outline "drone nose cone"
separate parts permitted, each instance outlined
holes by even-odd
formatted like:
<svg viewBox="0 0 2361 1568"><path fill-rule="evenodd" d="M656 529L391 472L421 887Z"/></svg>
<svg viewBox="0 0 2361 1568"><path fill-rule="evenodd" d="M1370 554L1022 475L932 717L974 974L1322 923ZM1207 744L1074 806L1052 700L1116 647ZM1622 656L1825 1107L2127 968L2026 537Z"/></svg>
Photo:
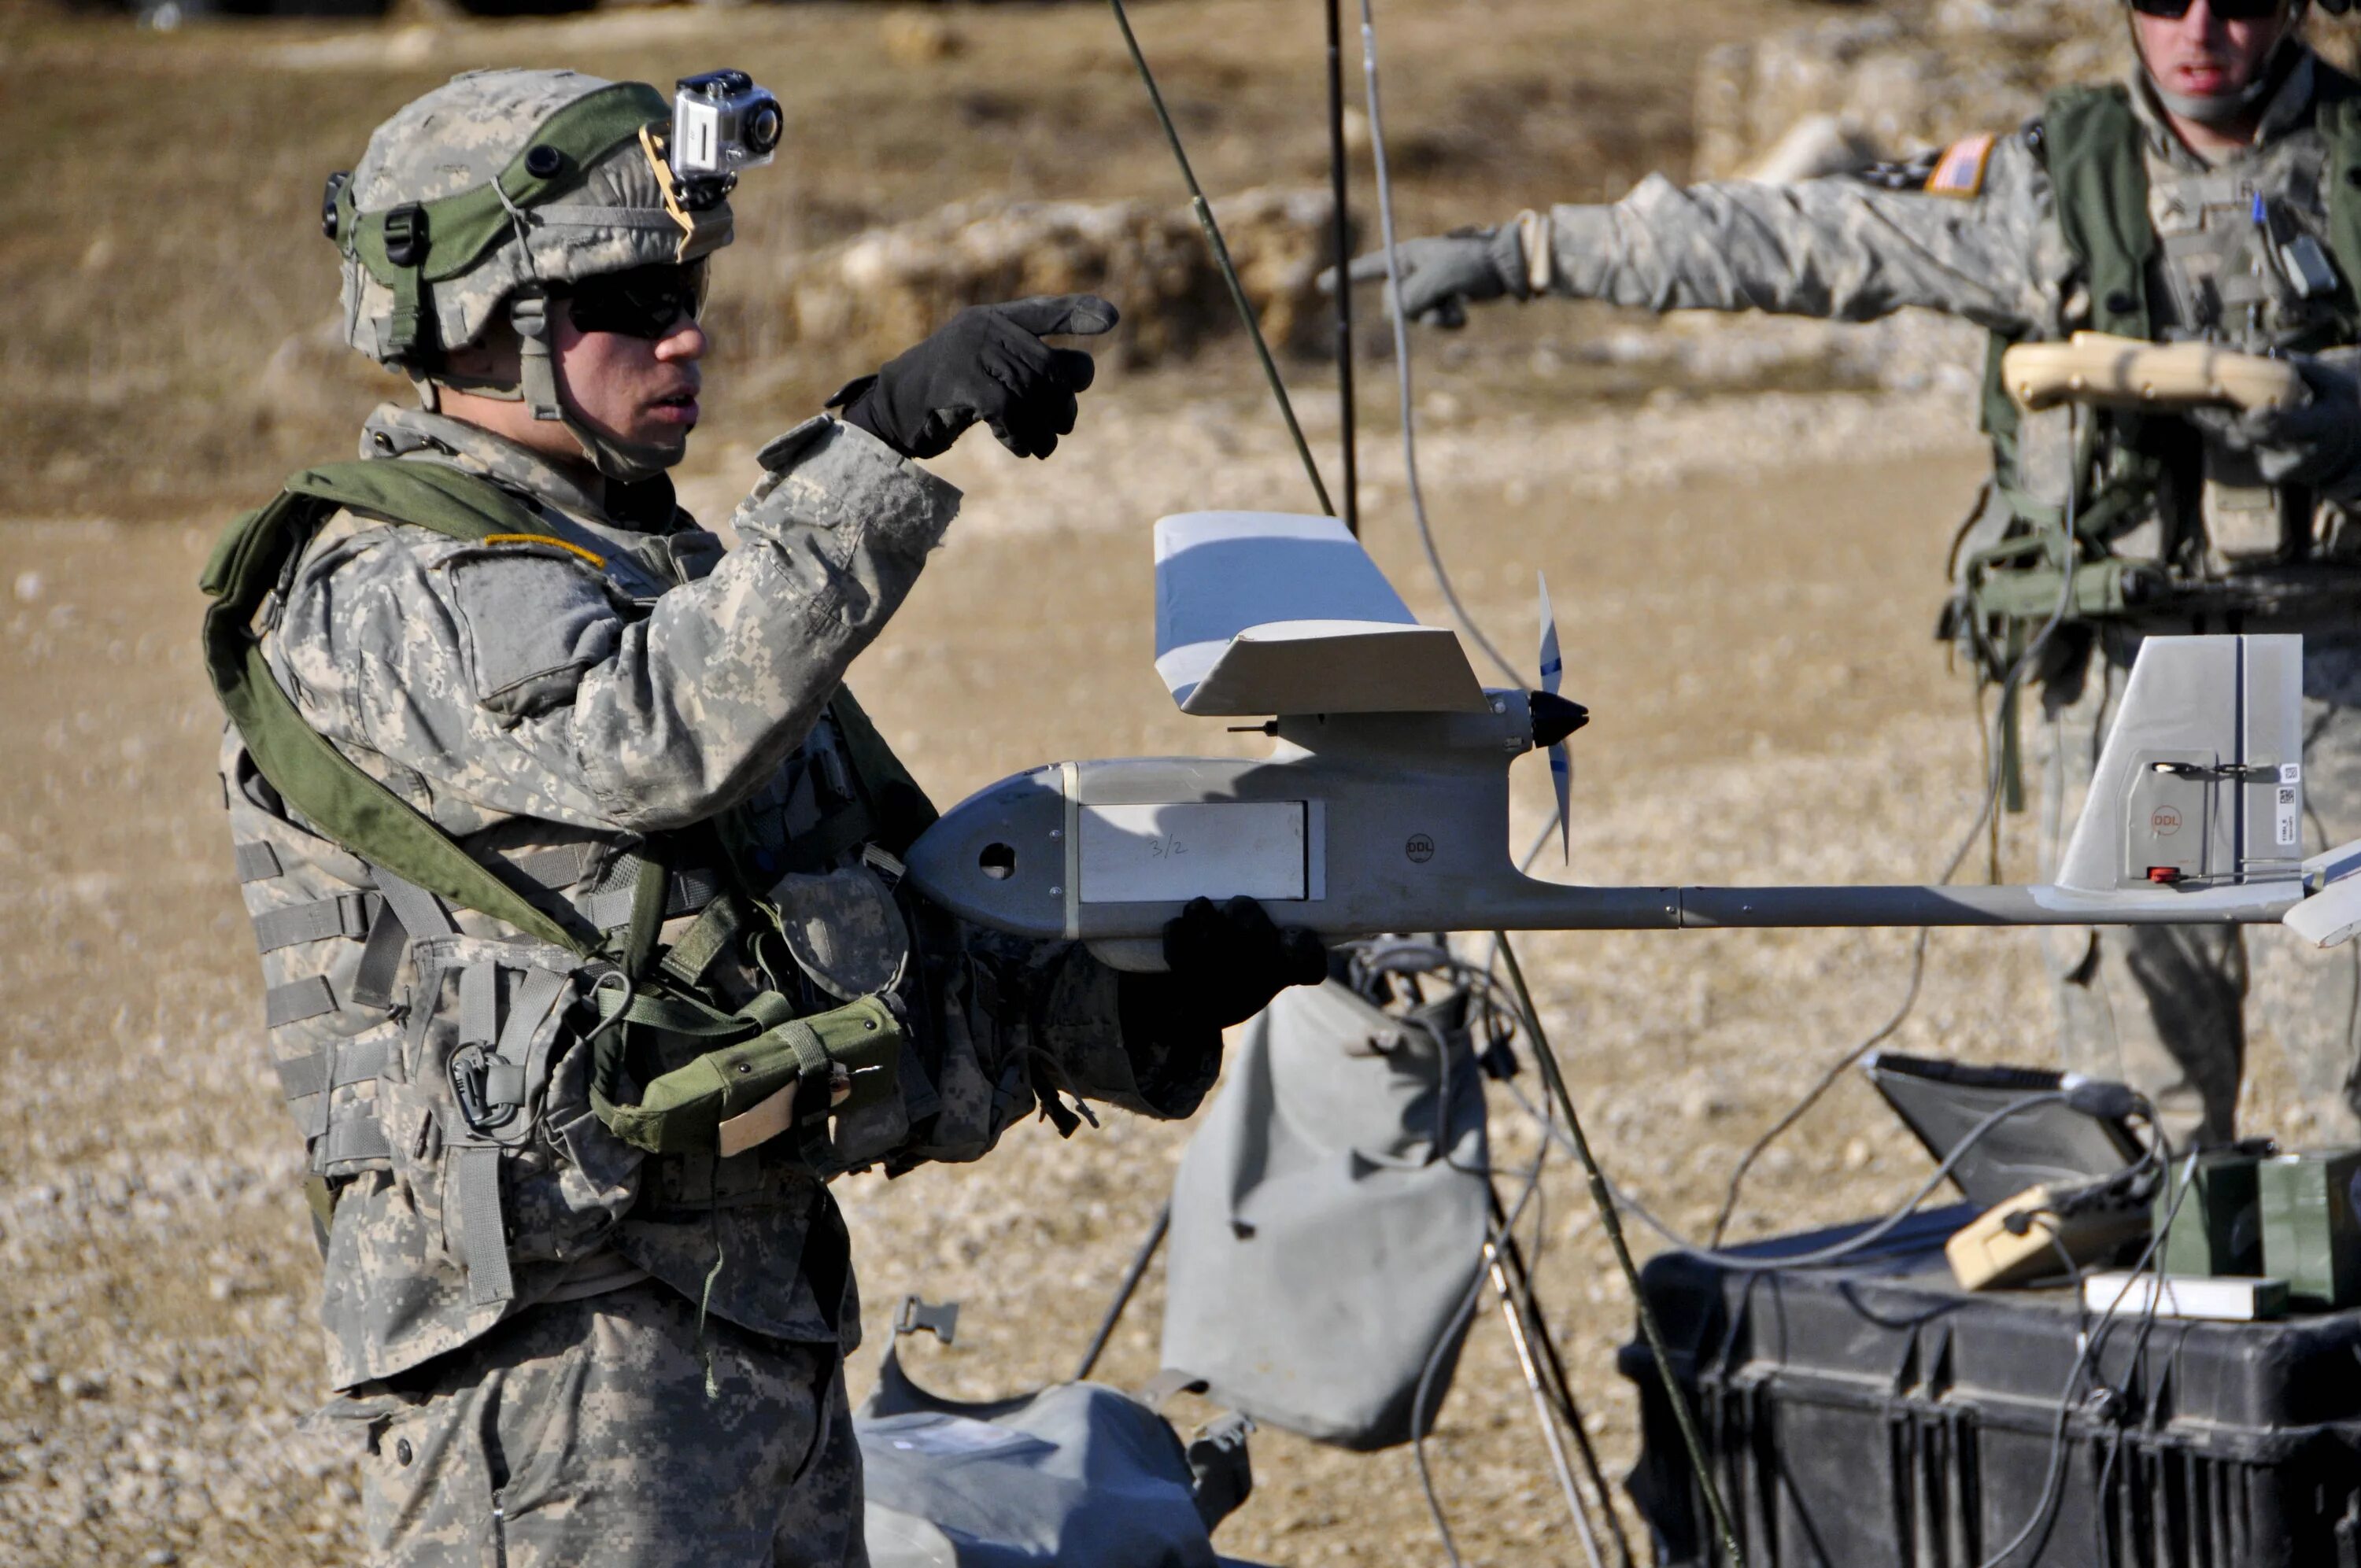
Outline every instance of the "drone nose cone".
<svg viewBox="0 0 2361 1568"><path fill-rule="evenodd" d="M1582 705L1551 693L1535 691L1528 694L1534 746L1545 749L1560 742L1587 724L1589 718L1588 710Z"/></svg>

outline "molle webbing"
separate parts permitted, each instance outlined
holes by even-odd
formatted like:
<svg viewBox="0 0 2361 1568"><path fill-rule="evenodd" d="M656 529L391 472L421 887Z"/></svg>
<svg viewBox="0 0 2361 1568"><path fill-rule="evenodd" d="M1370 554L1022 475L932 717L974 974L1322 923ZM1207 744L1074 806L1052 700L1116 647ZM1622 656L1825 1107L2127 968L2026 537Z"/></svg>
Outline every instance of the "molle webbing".
<svg viewBox="0 0 2361 1568"><path fill-rule="evenodd" d="M2340 271L2336 305L2348 340L2361 326L2361 295L2356 295L2356 276L2361 272L2361 82L2316 59L2313 63L2316 124L2328 149L2321 176L2325 182L2328 245Z"/></svg>
<svg viewBox="0 0 2361 1568"><path fill-rule="evenodd" d="M582 183L588 170L620 147L638 141L642 126L668 118L669 108L659 92L642 82L619 82L598 89L555 112L493 181L433 202L406 203L365 215L357 211L351 181L337 192L337 231L347 252L395 294L396 309L383 352L401 360L438 346L429 286L463 275L515 229L511 208L524 212ZM640 221L642 214L600 209L601 222ZM672 226L673 220L658 208L643 214L650 226Z"/></svg>

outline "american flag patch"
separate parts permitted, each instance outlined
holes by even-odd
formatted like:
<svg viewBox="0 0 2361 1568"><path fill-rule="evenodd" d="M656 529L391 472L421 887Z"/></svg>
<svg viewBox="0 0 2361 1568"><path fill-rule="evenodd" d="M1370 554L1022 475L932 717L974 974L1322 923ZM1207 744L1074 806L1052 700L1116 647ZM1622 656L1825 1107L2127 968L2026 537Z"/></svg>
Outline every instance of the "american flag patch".
<svg viewBox="0 0 2361 1568"><path fill-rule="evenodd" d="M1955 142L1941 153L1923 188L1926 192L1967 200L1978 196L1996 137L1989 133Z"/></svg>

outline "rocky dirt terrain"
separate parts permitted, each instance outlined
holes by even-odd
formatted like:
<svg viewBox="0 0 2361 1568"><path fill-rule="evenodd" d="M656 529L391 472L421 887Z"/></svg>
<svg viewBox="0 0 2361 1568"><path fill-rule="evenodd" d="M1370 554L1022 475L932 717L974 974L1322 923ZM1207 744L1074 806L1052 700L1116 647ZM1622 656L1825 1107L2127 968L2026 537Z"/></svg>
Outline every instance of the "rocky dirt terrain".
<svg viewBox="0 0 2361 1568"><path fill-rule="evenodd" d="M923 216L969 191L1111 201L1169 175L1093 7L949 15L960 49L892 53L872 6L383 32L289 27L156 39L49 20L0 27L0 119L33 150L60 147L63 66L110 58L224 150L148 169L128 129L93 130L74 180L0 188L0 404L15 427L0 466L0 1563L357 1563L357 1497L343 1457L300 1424L322 1398L315 1262L297 1185L298 1146L258 1041L259 989L210 771L218 720L195 663L196 570L219 521L304 456L340 450L378 384L288 338L324 317L326 254L307 225L319 165L409 93L463 63L563 57L658 77L723 49L807 72L823 109L862 130L749 215L751 267ZM1531 658L1535 571L1547 571L1563 621L1569 686L1596 714L1578 740L1572 867L1543 872L1589 881L1907 880L1933 873L1973 812L1981 764L1968 684L1928 637L1949 529L1975 490L1971 339L1909 324L1845 340L1812 325L1656 329L1583 308L1536 305L1420 347L1422 455L1440 543L1473 610L1514 658ZM1021 466L979 437L941 461L970 506L908 608L855 671L862 699L940 801L1057 756L1227 750L1247 740L1176 713L1152 674L1148 525L1162 512L1212 505L1308 509L1304 483L1248 363L1220 345L1111 375L1053 463ZM1901 997L1908 933L1630 934L1529 938L1525 964L1609 1173L1678 1227L1707 1224L1737 1152ZM1032 1123L982 1165L842 1183L866 1296L862 1391L903 1292L964 1303L958 1346L906 1345L915 1375L949 1393L1005 1393L1067 1375L1163 1194L1189 1129L1115 1116L1067 1141ZM1624 1L1397 5L1398 136L1432 149L1404 195L1418 223L1513 211L1512 184L1579 197L1688 158L1687 53L1666 61L1667 18ZM1311 7L1242 42L1269 8L1195 0L1142 8L1147 42L1171 47L1217 192L1318 173ZM1429 1452L1466 1563L1578 1562L1504 1337L1489 1314L1476 1328ZM1268 1431L1255 1439L1257 1491L1219 1537L1227 1552L1274 1563L1440 1562L1409 1453L1349 1455ZM1748 1236L1873 1212L1916 1187L1927 1163L1862 1085L1847 1081L1757 1168L1735 1227ZM1613 1369L1631 1307L1579 1184L1551 1162L1536 1235L1542 1292L1610 1474L1635 1453L1634 1400ZM1900 1048L1986 1061L2046 1059L2046 992L2032 937L1941 933ZM718 419L681 477L693 506L716 517L752 477L751 449L847 370L730 349L716 360ZM1371 548L1422 614L1442 617L1405 506L1385 366L1365 371L1365 514ZM1808 12L1707 0L1680 9L1688 42L1745 42ZM1154 1372L1161 1276L1152 1273L1101 1374L1131 1384ZM2265 1052L2248 1090L2251 1127L2301 1134L2284 1073ZM1324 367L1291 364L1312 441L1332 454L1336 422ZM110 180L180 218L177 229L69 199ZM1512 1097L1495 1091L1495 1146L1505 1162L1539 1152ZM724 274L721 323L761 339L763 292ZM1491 100L1512 101L1521 153L1488 148ZM1547 809L1543 769L1520 777L1520 835ZM955 107L964 92L1020 104L998 117ZM1098 165L1069 157L1078 126L1102 137ZM1519 57L1545 43L1568 62L1556 78ZM258 269L246 229L289 252Z"/></svg>

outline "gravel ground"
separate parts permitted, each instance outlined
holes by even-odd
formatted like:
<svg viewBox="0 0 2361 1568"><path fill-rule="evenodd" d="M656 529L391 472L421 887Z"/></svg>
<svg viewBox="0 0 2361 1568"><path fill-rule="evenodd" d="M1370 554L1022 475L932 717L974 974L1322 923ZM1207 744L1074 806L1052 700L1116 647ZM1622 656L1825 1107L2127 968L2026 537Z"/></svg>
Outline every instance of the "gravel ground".
<svg viewBox="0 0 2361 1568"><path fill-rule="evenodd" d="M193 577L213 528L16 521L0 528L0 1560L49 1563L357 1562L356 1491L341 1458L298 1425L324 1395L313 1328L317 1274L297 1186L298 1149L256 1037L257 983L209 770L216 720L195 665ZM1977 751L1961 684L1927 638L1945 533L1976 481L1955 389L1673 400L1557 421L1483 418L1483 391L1443 378L1427 452L1434 514L1470 602L1515 654L1530 647L1533 570L1546 567L1564 615L1570 686L1598 716L1579 740L1573 864L1587 881L1898 880L1931 872L1971 810ZM865 701L942 799L1050 756L1229 748L1240 740L1175 714L1150 671L1147 520L1188 505L1295 505L1301 482L1250 389L1146 376L1115 379L1056 463L1018 466L975 440L944 465L974 496L953 542L859 674ZM1735 1152L1902 992L1907 933L1628 934L1533 938L1520 946L1608 1168L1678 1226L1704 1224ZM1188 1129L1117 1117L1067 1142L1027 1124L983 1165L842 1183L867 1294L863 1387L903 1291L965 1303L958 1347L911 1349L915 1375L950 1392L1002 1393L1067 1374L1162 1194ZM1488 1317L1473 1335L1430 1452L1467 1563L1577 1562L1502 1334ZM1221 1536L1230 1552L1279 1563L1437 1561L1408 1453L1347 1455L1268 1431L1255 1440L1259 1490ZM1759 1169L1738 1224L1752 1234L1874 1211L1916 1185L1927 1164L1861 1086L1848 1083ZM1629 1329L1628 1299L1578 1188L1555 1163L1543 1179L1542 1290L1611 1473L1634 1453L1633 1406L1611 1363ZM1946 932L1899 1047L1985 1059L2042 1060L2046 1014L2031 938ZM1373 446L1367 525L1374 550L1422 611L1433 609L1393 472ZM1103 1371L1128 1383L1153 1372L1160 1278L1151 1276ZM687 487L711 514L745 479L744 459L708 452ZM2285 1078L2267 1061L2250 1089L2250 1124L2287 1124ZM1532 1130L1500 1097L1495 1132L1504 1161L1533 1157ZM1538 826L1546 786L1526 768L1519 832Z"/></svg>

